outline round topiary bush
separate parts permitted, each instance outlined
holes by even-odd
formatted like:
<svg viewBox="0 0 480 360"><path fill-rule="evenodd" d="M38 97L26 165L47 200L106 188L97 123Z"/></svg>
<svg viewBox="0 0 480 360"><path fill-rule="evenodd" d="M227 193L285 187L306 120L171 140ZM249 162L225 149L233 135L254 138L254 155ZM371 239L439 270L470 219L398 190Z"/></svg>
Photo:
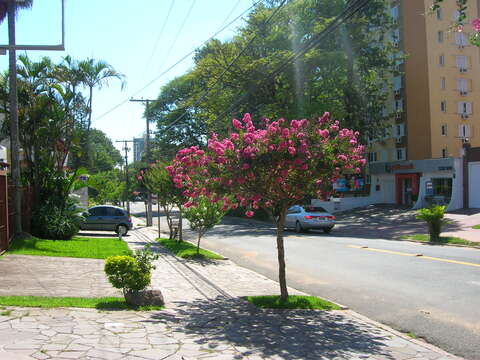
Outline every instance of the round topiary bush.
<svg viewBox="0 0 480 360"><path fill-rule="evenodd" d="M150 284L151 278L151 270L146 271L141 267L139 263L134 257L128 256L113 256L106 258L104 270L110 283L116 288L122 289L124 295L131 291L137 291L145 289Z"/></svg>

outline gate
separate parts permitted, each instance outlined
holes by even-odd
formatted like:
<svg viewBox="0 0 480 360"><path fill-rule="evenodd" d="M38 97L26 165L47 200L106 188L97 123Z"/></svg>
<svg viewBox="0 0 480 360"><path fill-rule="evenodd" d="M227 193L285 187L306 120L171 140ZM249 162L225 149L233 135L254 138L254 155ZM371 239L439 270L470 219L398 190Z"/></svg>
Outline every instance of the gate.
<svg viewBox="0 0 480 360"><path fill-rule="evenodd" d="M7 188L8 190L7 181L7 177L5 172L0 170L0 253L4 251L8 248L9 240L8 214L8 197Z"/></svg>

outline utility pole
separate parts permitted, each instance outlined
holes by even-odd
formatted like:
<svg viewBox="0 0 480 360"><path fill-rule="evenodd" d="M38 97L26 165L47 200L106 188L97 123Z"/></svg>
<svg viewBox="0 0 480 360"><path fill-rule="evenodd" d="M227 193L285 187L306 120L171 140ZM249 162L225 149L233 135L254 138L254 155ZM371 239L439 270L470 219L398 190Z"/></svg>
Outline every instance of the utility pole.
<svg viewBox="0 0 480 360"><path fill-rule="evenodd" d="M18 106L17 85L16 56L16 52L15 7L16 6L15 1L9 1L7 6L8 16L9 54L9 67L10 71L9 78L9 91L10 113L10 122L11 162L12 180L14 187L14 207L15 211L14 220L14 225L15 233L19 233L23 231L22 226L22 192L20 188L21 184L20 179L19 140Z"/></svg>
<svg viewBox="0 0 480 360"><path fill-rule="evenodd" d="M157 101L153 99L133 99L133 98L129 100L132 102L140 102L146 104L146 137L145 141L146 159L147 164L149 167L151 163L150 140L150 115L149 108L150 102ZM146 217L147 226L152 226L152 196L151 192L147 189L147 219Z"/></svg>
<svg viewBox="0 0 480 360"><path fill-rule="evenodd" d="M16 45L16 34L15 19L17 3L21 3L25 0L0 0L2 2L7 4L8 28L8 45L0 45L0 55L4 55L8 49L9 55L9 87L10 137L11 169L12 181L14 188L14 230L15 234L23 232L22 223L22 199L20 162L19 155L20 144L19 135L18 112L17 78L16 57L16 50L40 50L65 51L65 0L61 0L61 43L57 45ZM0 23L4 20L1 17Z"/></svg>
<svg viewBox="0 0 480 360"><path fill-rule="evenodd" d="M131 142L135 142L132 140L119 140L121 141L116 141L117 143L120 142L124 143L124 147L121 149L125 151L125 177L126 185L124 193L124 196L126 201L128 214L130 215L130 205L128 196L129 194L129 188L130 182L129 184L128 167L128 151L130 151L130 148L128 148L128 143Z"/></svg>

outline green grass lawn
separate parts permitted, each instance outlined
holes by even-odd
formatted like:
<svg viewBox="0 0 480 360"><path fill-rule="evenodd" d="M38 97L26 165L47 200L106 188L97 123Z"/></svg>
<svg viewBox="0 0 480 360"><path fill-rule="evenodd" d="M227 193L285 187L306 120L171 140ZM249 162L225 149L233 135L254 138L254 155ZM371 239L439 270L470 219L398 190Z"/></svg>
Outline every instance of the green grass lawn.
<svg viewBox="0 0 480 360"><path fill-rule="evenodd" d="M305 309L328 310L342 310L339 306L326 300L316 297L312 296L308 296L290 295L287 301L283 303L280 299L280 296L273 295L271 296L248 296L244 298L251 303L258 307L262 308L279 309Z"/></svg>
<svg viewBox="0 0 480 360"><path fill-rule="evenodd" d="M87 298L73 297L51 297L29 296L0 296L0 305L7 306L32 307L51 308L65 307L88 308L94 308L104 310L139 310L143 311L164 309L163 307L157 306L149 306L137 307L130 305L125 302L124 298L118 297Z"/></svg>
<svg viewBox="0 0 480 360"><path fill-rule="evenodd" d="M200 256L197 256L196 251L196 246L189 242L185 241L179 242L175 240L170 240L166 238L160 238L156 240L177 256L182 258L195 259L205 259L222 260L226 259L222 256L207 250L200 248Z"/></svg>
<svg viewBox="0 0 480 360"><path fill-rule="evenodd" d="M441 235L440 239L439 244L455 244L473 246L480 246L480 243L474 242L469 241L461 238L456 237L446 236L442 237ZM430 242L430 238L428 234L415 234L413 235L402 235L401 238L403 240L412 240L424 242Z"/></svg>
<svg viewBox="0 0 480 360"><path fill-rule="evenodd" d="M478 225L476 225L471 228L475 229L480 229L480 224Z"/></svg>
<svg viewBox="0 0 480 360"><path fill-rule="evenodd" d="M13 242L7 254L47 256L65 257L88 258L104 259L110 256L119 255L127 255L132 254L126 243L116 238L109 238L105 237L99 238L75 237L70 240L49 240L32 237L25 239L19 239Z"/></svg>

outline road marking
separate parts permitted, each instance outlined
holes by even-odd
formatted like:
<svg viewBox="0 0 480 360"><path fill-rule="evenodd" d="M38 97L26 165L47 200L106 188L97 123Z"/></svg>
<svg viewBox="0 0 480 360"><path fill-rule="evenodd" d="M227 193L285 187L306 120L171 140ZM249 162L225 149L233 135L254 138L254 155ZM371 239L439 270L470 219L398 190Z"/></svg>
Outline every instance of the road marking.
<svg viewBox="0 0 480 360"><path fill-rule="evenodd" d="M416 257L422 259L458 264L467 266L480 267L480 264L460 261L442 258L433 257L427 256L422 255L424 254L412 253L408 253L381 249L371 248L364 246L352 245L348 245L348 247L366 250L377 252L393 254L403 256L412 257Z"/></svg>

